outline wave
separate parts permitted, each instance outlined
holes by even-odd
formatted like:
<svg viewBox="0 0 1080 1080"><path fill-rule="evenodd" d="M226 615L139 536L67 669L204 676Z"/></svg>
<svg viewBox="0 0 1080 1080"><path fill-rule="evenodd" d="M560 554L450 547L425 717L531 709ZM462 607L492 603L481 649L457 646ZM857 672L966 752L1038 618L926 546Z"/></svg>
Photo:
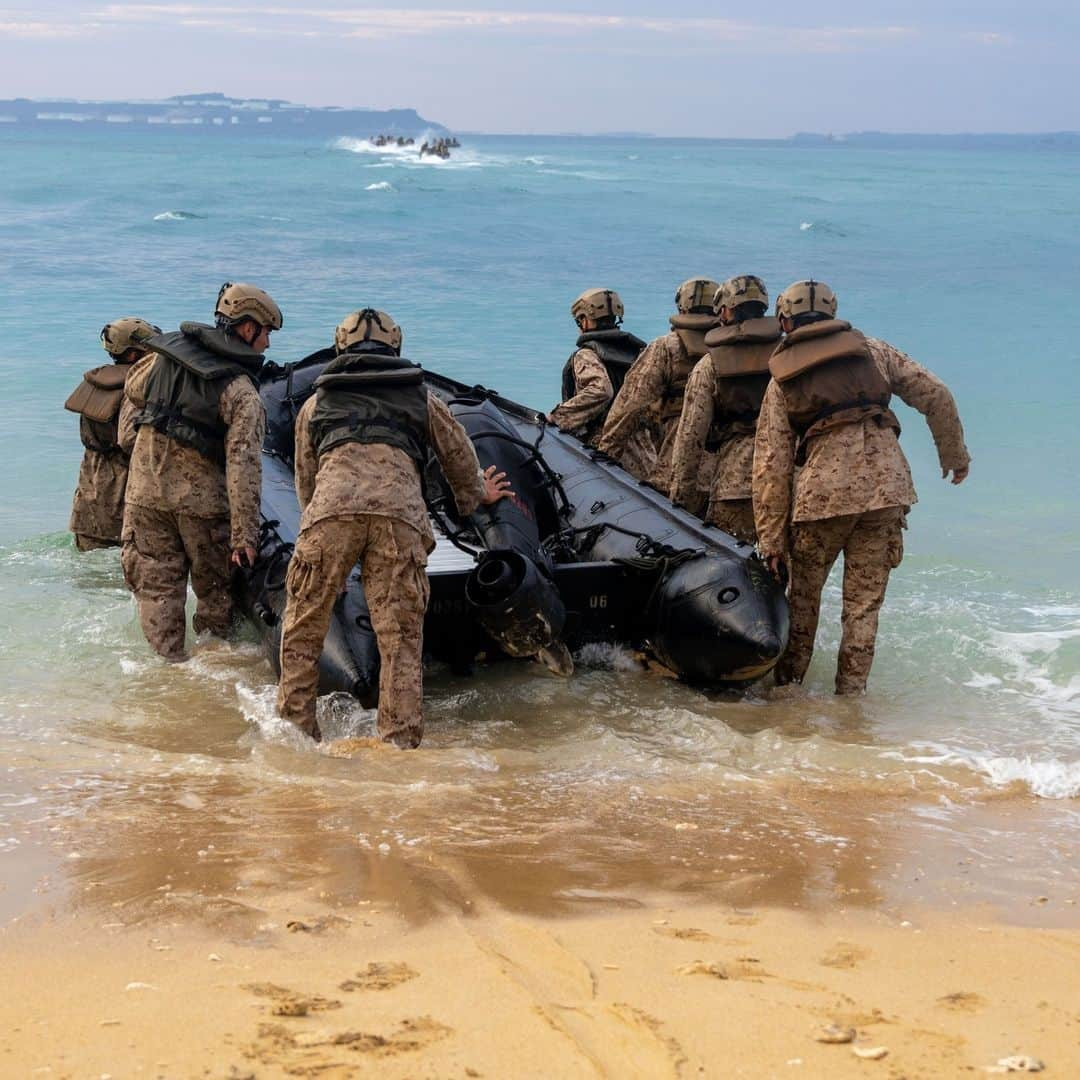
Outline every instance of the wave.
<svg viewBox="0 0 1080 1080"><path fill-rule="evenodd" d="M836 237L844 237L848 234L843 230L835 225L827 221L802 221L799 226L800 231L807 232L812 231L819 234Z"/></svg>
<svg viewBox="0 0 1080 1080"><path fill-rule="evenodd" d="M153 216L153 220L158 221L179 221L186 220L205 219L205 215L203 215L183 210L167 210Z"/></svg>
<svg viewBox="0 0 1080 1080"><path fill-rule="evenodd" d="M380 181L367 185L365 190L370 191L394 191L396 190L390 182L386 181Z"/></svg>

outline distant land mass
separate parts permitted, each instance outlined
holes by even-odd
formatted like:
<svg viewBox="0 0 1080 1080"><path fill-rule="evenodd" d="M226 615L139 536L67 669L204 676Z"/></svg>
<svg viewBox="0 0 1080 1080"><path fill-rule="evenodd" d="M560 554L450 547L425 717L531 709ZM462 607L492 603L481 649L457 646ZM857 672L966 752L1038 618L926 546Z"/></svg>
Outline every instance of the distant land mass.
<svg viewBox="0 0 1080 1080"><path fill-rule="evenodd" d="M1019 148L1050 147L1080 149L1080 132L1071 131L1039 133L961 133L939 134L917 133L893 133L866 131L839 135L814 133L798 133L786 141L796 145L831 145L886 149L917 148L937 149L992 148Z"/></svg>
<svg viewBox="0 0 1080 1080"><path fill-rule="evenodd" d="M304 106L280 99L249 99L229 97L222 93L214 92L175 96L161 100L97 101L68 99L36 100L21 98L0 101L0 127L159 130L197 130L227 132L234 134L282 134L367 137L377 134L415 136L425 132L440 134L449 131L443 125L423 118L413 109L378 110Z"/></svg>

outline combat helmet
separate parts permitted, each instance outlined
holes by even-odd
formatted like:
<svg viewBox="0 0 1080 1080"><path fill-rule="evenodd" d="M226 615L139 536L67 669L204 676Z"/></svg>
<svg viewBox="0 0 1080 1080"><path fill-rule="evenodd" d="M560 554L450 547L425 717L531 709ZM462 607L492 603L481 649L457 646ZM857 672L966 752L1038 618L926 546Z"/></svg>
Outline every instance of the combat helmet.
<svg viewBox="0 0 1080 1080"><path fill-rule="evenodd" d="M717 289L713 301L713 310L718 315L724 306L733 311L741 304L755 302L768 306L768 295L766 287L762 279L754 275L738 275L727 280Z"/></svg>
<svg viewBox="0 0 1080 1080"><path fill-rule="evenodd" d="M365 308L348 314L337 326L334 339L336 352L340 355L354 346L371 342L388 346L399 354L403 338L402 330L394 320L385 312L371 308Z"/></svg>
<svg viewBox="0 0 1080 1080"><path fill-rule="evenodd" d="M624 312L624 305L618 293L614 290L594 288L585 290L573 302L570 309L573 318L577 323L582 317L596 320L612 317L617 323L621 322Z"/></svg>
<svg viewBox="0 0 1080 1080"><path fill-rule="evenodd" d="M836 296L827 284L809 279L792 283L778 295L776 302L776 315L781 318L794 319L802 315L815 314L830 319L835 318L838 306Z"/></svg>
<svg viewBox="0 0 1080 1080"><path fill-rule="evenodd" d="M100 337L104 350L114 358L121 358L129 349L134 348L143 353L147 352L146 341L150 338L161 333L161 329L138 317L123 317L106 324L101 331Z"/></svg>
<svg viewBox="0 0 1080 1080"><path fill-rule="evenodd" d="M678 288L675 295L675 302L678 313L683 314L713 314L713 299L719 287L718 283L710 279L694 278L684 281Z"/></svg>
<svg viewBox="0 0 1080 1080"><path fill-rule="evenodd" d="M214 313L219 325L235 326L245 319L250 318L261 326L274 330L280 330L283 325L283 315L275 301L263 290L251 284L225 282L219 291Z"/></svg>

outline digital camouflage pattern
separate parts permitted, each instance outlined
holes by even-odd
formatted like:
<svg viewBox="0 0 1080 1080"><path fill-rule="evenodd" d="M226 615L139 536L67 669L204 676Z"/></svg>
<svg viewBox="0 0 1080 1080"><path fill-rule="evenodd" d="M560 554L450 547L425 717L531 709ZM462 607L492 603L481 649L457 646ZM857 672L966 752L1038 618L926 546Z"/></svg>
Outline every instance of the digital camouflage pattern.
<svg viewBox="0 0 1080 1080"><path fill-rule="evenodd" d="M121 559L125 580L135 596L143 633L154 650L169 661L185 660L187 582L189 573L198 604L193 621L196 632L208 631L223 638L229 635L233 622L233 608L230 590L230 568L229 521L227 517L204 517L128 504L124 516Z"/></svg>
<svg viewBox="0 0 1080 1080"><path fill-rule="evenodd" d="M120 414L119 444L131 454L126 501L147 508L197 517L213 518L226 517L231 521L230 546L234 549L257 546L261 492L261 450L265 429L265 412L255 384L246 376L238 376L229 381L220 395L219 415L228 429L225 439L226 464L224 469L207 457L146 425L136 429L133 422L145 403L145 385L155 354L137 361L125 387L126 399Z"/></svg>
<svg viewBox="0 0 1080 1080"><path fill-rule="evenodd" d="M819 617L821 592L839 553L844 552L842 627L835 686L837 694L856 694L864 691L874 657L878 618L891 570L899 565L903 554L902 528L905 514L898 506L861 513L795 523L792 527L791 584L789 595L791 626L788 648L775 669L777 684L802 681L811 660Z"/></svg>
<svg viewBox="0 0 1080 1080"><path fill-rule="evenodd" d="M666 495L670 487L672 455L682 401L682 392L676 389L685 377L690 361L677 333L673 331L652 341L641 354L628 373L623 385L611 406L597 448L624 465L630 471L624 459L628 449L655 421L655 406L663 397L669 418L659 422L659 446L655 464L648 477L649 483Z"/></svg>
<svg viewBox="0 0 1080 1080"><path fill-rule="evenodd" d="M75 534L76 547L81 551L120 545L128 467L128 456L118 449L107 454L85 447L81 464L69 522L69 530ZM92 423L81 417L80 427Z"/></svg>
<svg viewBox="0 0 1080 1080"><path fill-rule="evenodd" d="M760 550L767 555L786 553L789 521L799 522L838 517L889 507L911 507L917 500L909 466L893 429L872 419L831 428L809 442L805 465L794 477L795 434L789 422L781 389L773 380L768 387L758 422L753 465L753 495ZM965 469L970 461L955 400L943 382L899 350L879 339L867 338L867 344L878 367L896 396L925 416L937 449L942 470Z"/></svg>
<svg viewBox="0 0 1080 1080"><path fill-rule="evenodd" d="M711 462L705 446L711 432L723 380L716 379L711 356L705 356L694 368L688 381L682 410L673 445L670 497L673 501L741 539L752 543L756 538L751 504L754 437L753 432L742 432L723 439ZM711 490L701 491L702 468L707 468L712 479Z"/></svg>
<svg viewBox="0 0 1080 1080"><path fill-rule="evenodd" d="M805 466L794 474L795 435L790 425L779 385L772 381L767 389L758 425L753 466L753 502L759 549L764 556L781 555L788 561L790 575L791 635L788 650L776 668L777 682L801 681L810 662L818 620L821 589L838 554L844 553L842 637L836 680L837 693L858 693L864 689L873 659L878 617L890 573L903 559L902 532L907 510L917 500L910 470L893 428L871 418L829 429L810 441ZM878 339L866 339L874 361L897 397L923 414L934 438L942 470L966 470L970 461L955 400L943 382L894 347Z"/></svg>
<svg viewBox="0 0 1080 1080"><path fill-rule="evenodd" d="M614 391L609 375L597 353L589 348L580 348L574 355L572 363L576 393L554 408L551 413L552 422L561 430L581 437L606 411L614 396Z"/></svg>
<svg viewBox="0 0 1080 1080"><path fill-rule="evenodd" d="M301 532L324 519L365 514L392 517L412 527L424 539L425 551L433 548L434 540L423 497L420 475L414 462L403 450L385 444L348 442L340 444L319 458L315 447L311 425L316 399L313 395L302 407L296 421L295 484L301 510ZM441 399L428 394L428 432L431 444L452 489L459 514L466 516L477 508L484 491L478 461L472 442Z"/></svg>
<svg viewBox="0 0 1080 1080"><path fill-rule="evenodd" d="M422 631L428 596L427 555L435 546L416 464L403 450L384 444L341 443L318 458L312 436L311 419L316 399L312 396L301 409L296 422L295 486L302 511L300 536L288 569L286 609L283 622L279 706L282 716L314 735L319 660L335 599L358 558L362 564L362 580L381 659L378 729L380 736L401 746L418 746L422 735ZM477 509L485 490L473 443L443 401L428 394L429 441L451 487L459 513L464 516Z"/></svg>
<svg viewBox="0 0 1080 1080"><path fill-rule="evenodd" d="M287 600L280 652L281 672L278 700L280 714L312 736L317 733L316 710L318 663L336 599L355 563L360 559L363 588L380 654L379 699L377 726L379 737L403 747L418 747L423 733L422 702L422 645L423 625L429 593L425 544L420 532L404 522L384 515L363 514L353 517L321 519L302 531L289 565L286 582Z"/></svg>

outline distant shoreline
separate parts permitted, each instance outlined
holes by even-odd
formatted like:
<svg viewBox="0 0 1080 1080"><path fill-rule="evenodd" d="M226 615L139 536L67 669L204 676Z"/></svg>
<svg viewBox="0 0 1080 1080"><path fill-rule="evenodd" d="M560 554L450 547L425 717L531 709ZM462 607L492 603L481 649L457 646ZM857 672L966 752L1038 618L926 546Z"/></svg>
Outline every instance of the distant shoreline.
<svg viewBox="0 0 1080 1080"><path fill-rule="evenodd" d="M413 108L377 109L298 105L283 99L242 99L215 92L154 100L0 99L0 130L62 131L87 130L133 131L139 134L167 131L204 132L225 135L284 135L367 138L379 133L415 137L423 133L448 134L451 128L422 116ZM847 133L798 132L787 136L764 138L720 136L671 136L639 131L518 133L469 131L457 131L468 137L539 139L595 139L720 142L729 144L819 148L896 149L1022 149L1031 148L1080 149L1080 131L1021 133L998 132L948 133L862 131Z"/></svg>

